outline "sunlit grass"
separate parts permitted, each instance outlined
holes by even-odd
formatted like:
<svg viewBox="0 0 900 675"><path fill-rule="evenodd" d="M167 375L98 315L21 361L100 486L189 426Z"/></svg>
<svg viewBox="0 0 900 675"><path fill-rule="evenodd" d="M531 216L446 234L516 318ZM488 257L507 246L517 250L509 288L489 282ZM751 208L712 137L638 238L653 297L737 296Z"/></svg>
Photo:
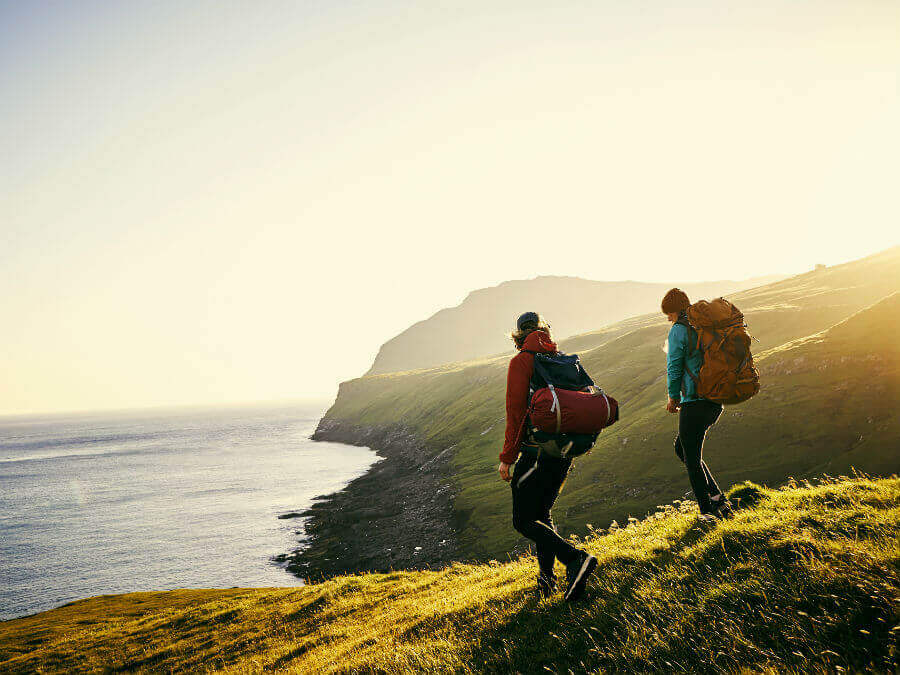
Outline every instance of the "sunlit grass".
<svg viewBox="0 0 900 675"><path fill-rule="evenodd" d="M118 671L335 672L542 672L633 670L750 670L803 671L836 669L889 671L897 669L900 608L900 480L857 477L771 490L748 483L733 488L730 495L743 506L734 519L701 530L692 502L661 506L653 516L610 531L595 530L580 543L599 557L600 565L584 600L571 606L559 596L540 600L532 592L536 570L533 557L480 565L454 564L442 570L346 576L301 588L180 591L103 596L78 602L34 616L0 623L0 672Z"/></svg>

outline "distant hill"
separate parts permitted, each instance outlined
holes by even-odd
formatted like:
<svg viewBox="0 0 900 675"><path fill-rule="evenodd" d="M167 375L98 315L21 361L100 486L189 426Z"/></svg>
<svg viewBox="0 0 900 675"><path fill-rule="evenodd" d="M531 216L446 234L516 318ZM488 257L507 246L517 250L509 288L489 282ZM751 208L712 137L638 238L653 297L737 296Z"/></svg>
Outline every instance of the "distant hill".
<svg viewBox="0 0 900 675"><path fill-rule="evenodd" d="M900 471L900 298L900 246L864 259L811 272L728 296L745 312L762 381L762 391L747 403L727 408L720 421L710 430L705 458L723 486L747 479L767 483L856 469L886 475ZM369 445L388 458L329 501L317 502L309 528L317 537L312 548L297 554L298 570L335 571L335 560L352 562L360 569L376 569L385 561L377 546L390 547L393 567L444 563L445 549L456 548L455 559L498 559L525 543L510 525L509 489L495 475L504 429L504 392L509 355L409 372L367 376L342 384L337 400L321 422L316 438ZM677 418L665 412L665 356L662 349L669 325L657 311L561 341L563 351L576 351L597 383L612 393L622 404L622 421L602 433L593 452L577 461L553 513L562 530L584 532L588 523L599 526L632 515L638 517L689 490L686 475L672 448ZM435 526L425 514L450 512L455 532L441 547L431 541ZM364 523L370 549L357 551L357 545L341 537L357 512ZM402 430L420 441L415 451L395 452L394 430ZM398 506L381 514L371 515L381 503ZM417 490L426 475L435 489ZM333 528L334 545L326 534Z"/></svg>
<svg viewBox="0 0 900 675"><path fill-rule="evenodd" d="M738 281L716 281L700 283L655 283L594 281L575 277L543 276L528 280L507 281L497 286L472 291L459 306L441 310L429 318L417 323L382 345L367 375L416 369L492 355L512 350L508 334L517 316L526 311L538 311L549 320L555 338L559 339L602 327L629 317L656 310L665 292L674 286L682 288L693 298L709 298L763 285L785 278L783 274Z"/></svg>

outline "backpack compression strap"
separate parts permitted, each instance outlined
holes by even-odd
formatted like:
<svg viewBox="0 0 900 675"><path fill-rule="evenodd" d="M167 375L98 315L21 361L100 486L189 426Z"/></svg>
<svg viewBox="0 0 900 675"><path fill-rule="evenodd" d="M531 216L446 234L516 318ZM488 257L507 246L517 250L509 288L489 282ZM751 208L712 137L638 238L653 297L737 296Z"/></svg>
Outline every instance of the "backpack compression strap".
<svg viewBox="0 0 900 675"><path fill-rule="evenodd" d="M546 370L540 362L535 353L534 355L534 368L540 377L544 379L553 397L553 404L551 408L551 412L555 411L557 423L556 433L559 433L561 429L561 410L558 397L554 386L549 378Z"/></svg>

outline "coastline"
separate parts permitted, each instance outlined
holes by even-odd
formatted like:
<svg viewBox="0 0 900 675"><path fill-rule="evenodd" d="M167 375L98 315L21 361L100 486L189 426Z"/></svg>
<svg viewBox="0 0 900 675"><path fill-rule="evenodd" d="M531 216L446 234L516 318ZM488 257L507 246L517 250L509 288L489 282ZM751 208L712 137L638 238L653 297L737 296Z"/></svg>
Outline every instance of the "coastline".
<svg viewBox="0 0 900 675"><path fill-rule="evenodd" d="M459 545L452 519L452 505L456 490L450 469L448 448L430 449L408 429L402 426L368 427L326 417L321 419L311 439L370 447L381 458L365 473L337 492L317 497L314 505L297 515L306 518L304 546L274 558L294 575L311 581L358 572L386 572L399 569L424 569L440 567L459 559Z"/></svg>

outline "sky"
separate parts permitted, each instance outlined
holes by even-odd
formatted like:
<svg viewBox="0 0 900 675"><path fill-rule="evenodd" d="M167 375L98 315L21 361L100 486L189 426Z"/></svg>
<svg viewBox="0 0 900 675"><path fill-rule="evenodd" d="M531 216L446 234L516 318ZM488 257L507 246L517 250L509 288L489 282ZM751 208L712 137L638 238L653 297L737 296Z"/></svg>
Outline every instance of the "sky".
<svg viewBox="0 0 900 675"><path fill-rule="evenodd" d="M817 263L836 264L897 245L900 216L900 4L890 1L657 1L396 3L392 2L68 2L0 3L0 414L202 403L334 397L339 382L365 373L382 342L478 288L552 273L607 280L682 282L804 272Z"/></svg>

